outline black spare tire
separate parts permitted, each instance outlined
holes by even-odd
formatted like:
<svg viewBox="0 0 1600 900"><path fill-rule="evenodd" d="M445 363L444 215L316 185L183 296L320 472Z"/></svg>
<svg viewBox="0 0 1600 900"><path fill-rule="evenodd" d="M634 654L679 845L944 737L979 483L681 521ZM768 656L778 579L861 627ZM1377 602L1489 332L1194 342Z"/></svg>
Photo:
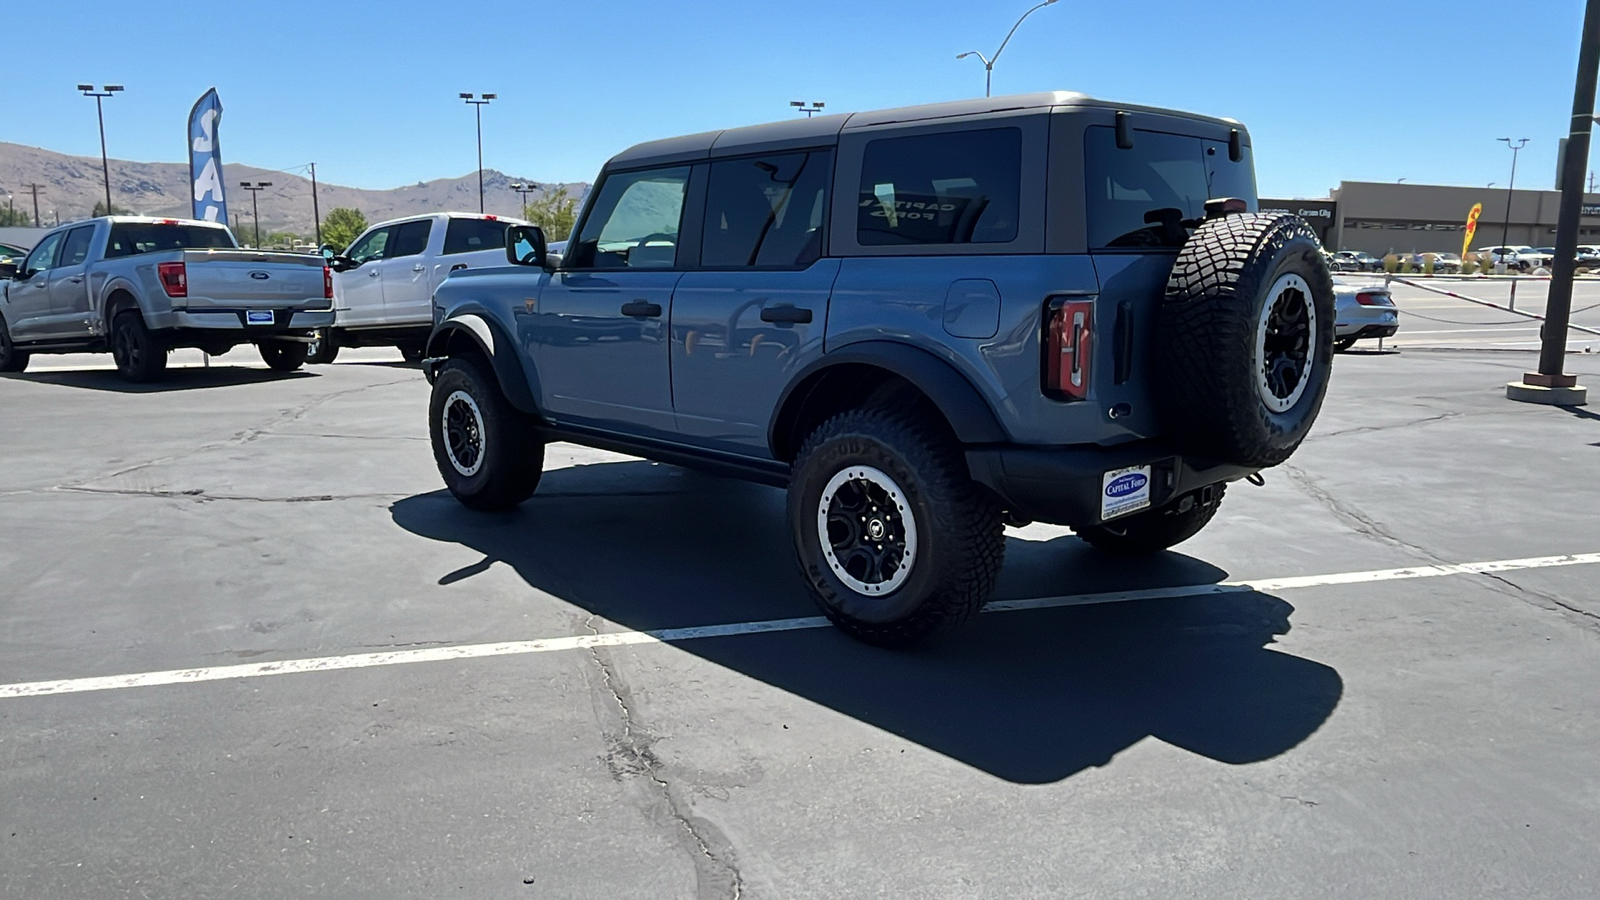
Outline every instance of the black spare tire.
<svg viewBox="0 0 1600 900"><path fill-rule="evenodd" d="M1221 462L1258 468L1284 463L1307 435L1322 405L1330 376L1334 337L1334 297L1332 281L1315 234L1303 220L1293 215L1241 214L1212 219L1202 224L1181 250L1170 275L1157 326L1157 396L1165 426L1175 444L1188 453Z"/></svg>

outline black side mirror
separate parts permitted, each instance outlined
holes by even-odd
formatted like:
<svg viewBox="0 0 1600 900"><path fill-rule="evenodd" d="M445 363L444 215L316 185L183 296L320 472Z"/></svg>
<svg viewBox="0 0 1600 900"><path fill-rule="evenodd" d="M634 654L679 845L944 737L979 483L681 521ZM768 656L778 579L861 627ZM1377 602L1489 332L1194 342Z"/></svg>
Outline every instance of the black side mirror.
<svg viewBox="0 0 1600 900"><path fill-rule="evenodd" d="M0 279L16 279L20 270L20 263L9 259L0 263Z"/></svg>
<svg viewBox="0 0 1600 900"><path fill-rule="evenodd" d="M359 267L359 263L346 256L334 255L325 257L328 261L328 265L333 271L342 272Z"/></svg>
<svg viewBox="0 0 1600 900"><path fill-rule="evenodd" d="M506 252L508 261L514 265L548 267L548 247L544 233L539 226L513 225L508 227L506 237Z"/></svg>

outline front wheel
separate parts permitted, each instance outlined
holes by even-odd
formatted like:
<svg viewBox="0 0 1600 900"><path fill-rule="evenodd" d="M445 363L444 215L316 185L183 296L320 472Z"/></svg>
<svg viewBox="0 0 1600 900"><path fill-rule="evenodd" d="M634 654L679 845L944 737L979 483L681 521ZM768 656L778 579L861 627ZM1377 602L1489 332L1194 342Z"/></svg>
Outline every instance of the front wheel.
<svg viewBox="0 0 1600 900"><path fill-rule="evenodd" d="M1336 338L1334 348L1336 352L1345 352L1356 346L1357 338L1351 337L1346 338Z"/></svg>
<svg viewBox="0 0 1600 900"><path fill-rule="evenodd" d="M429 410L429 428L435 463L449 490L462 504L477 510L503 510L515 507L534 494L542 474L544 447L530 417L509 405L493 377L473 359L455 358L446 361L434 380Z"/></svg>
<svg viewBox="0 0 1600 900"><path fill-rule="evenodd" d="M30 359L30 354L15 347L9 334L9 328L3 317L0 315L0 372L16 373L24 371L28 366Z"/></svg>
<svg viewBox="0 0 1600 900"><path fill-rule="evenodd" d="M156 380L164 372L167 361L167 351L147 329L140 313L134 309L118 313L113 322L111 340L113 357L119 374L126 380L136 383L144 383Z"/></svg>
<svg viewBox="0 0 1600 900"><path fill-rule="evenodd" d="M1099 550L1119 555L1141 555L1162 551L1194 537L1213 519L1220 507L1226 485L1218 484L1185 496L1163 508L1147 510L1097 525L1074 529L1079 538Z"/></svg>
<svg viewBox="0 0 1600 900"><path fill-rule="evenodd" d="M320 329L313 334L313 340L306 345L307 349L306 362L312 364L328 364L333 362L337 356L339 351L337 336L333 329Z"/></svg>
<svg viewBox="0 0 1600 900"><path fill-rule="evenodd" d="M260 343L258 348L263 360L271 370L282 373L292 372L301 368L307 360L308 345L302 342L273 340Z"/></svg>
<svg viewBox="0 0 1600 900"><path fill-rule="evenodd" d="M956 444L931 418L911 411L854 410L830 418L807 438L794 464L788 496L788 516L800 568L824 614L837 626L860 641L883 646L907 646L973 617L990 598L1003 560L1004 539L1000 508L969 476Z"/></svg>
<svg viewBox="0 0 1600 900"><path fill-rule="evenodd" d="M416 364L421 362L426 356L426 346L419 344L407 344L399 347L404 361L411 364Z"/></svg>

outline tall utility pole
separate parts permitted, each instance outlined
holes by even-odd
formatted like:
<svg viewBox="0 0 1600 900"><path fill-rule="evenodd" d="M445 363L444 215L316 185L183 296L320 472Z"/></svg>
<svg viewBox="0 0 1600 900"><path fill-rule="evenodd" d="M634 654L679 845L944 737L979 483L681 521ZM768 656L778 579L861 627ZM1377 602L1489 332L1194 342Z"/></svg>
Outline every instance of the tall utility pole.
<svg viewBox="0 0 1600 900"><path fill-rule="evenodd" d="M112 215L113 210L109 179L109 169L103 115L103 98L109 97L124 90L124 85L105 85L100 91L96 91L92 84L80 84L76 87L86 96L94 97L96 101L102 151L103 170L105 182L106 216Z"/></svg>
<svg viewBox="0 0 1600 900"><path fill-rule="evenodd" d="M474 93L459 93L460 98L475 107L477 123L478 172L480 202L480 213L485 212L484 203L481 115L482 107L497 98L497 93L485 93L478 95L476 99Z"/></svg>
<svg viewBox="0 0 1600 900"><path fill-rule="evenodd" d="M808 119L825 107L825 103L820 101L814 101L809 104L802 101L790 101L789 105L797 111L805 113Z"/></svg>
<svg viewBox="0 0 1600 900"><path fill-rule="evenodd" d="M1582 405L1586 400L1586 389L1578 385L1576 376L1563 373L1576 263L1576 252L1582 205L1582 177L1589 158L1598 76L1600 72L1600 0L1588 0L1583 24L1568 146L1561 175L1562 198L1559 212L1554 266L1547 298L1538 373L1526 373L1521 382L1507 385L1509 399L1567 406Z"/></svg>
<svg viewBox="0 0 1600 900"><path fill-rule="evenodd" d="M42 228L38 200L39 191L46 186L34 183L30 183L22 186L30 189L32 194L35 228Z"/></svg>
<svg viewBox="0 0 1600 900"><path fill-rule="evenodd" d="M253 209L255 238L254 245L256 249L261 249L261 241L259 223L259 212L257 198L259 191L271 186L272 182L240 182L240 187L251 192Z"/></svg>
<svg viewBox="0 0 1600 900"><path fill-rule="evenodd" d="M528 206L526 196L531 193L538 191L540 187L535 183L530 182L524 183L519 182L508 185L511 189L519 194L521 202L522 211L520 217L526 218L526 213Z"/></svg>
<svg viewBox="0 0 1600 900"><path fill-rule="evenodd" d="M322 240L320 228L320 215L317 191L316 164L313 162L309 164L312 187L312 193L315 229L315 240L319 253L322 245Z"/></svg>
<svg viewBox="0 0 1600 900"><path fill-rule="evenodd" d="M1500 138L1496 140L1506 143L1513 153L1513 160L1510 179L1508 186L1508 195L1501 247L1507 246L1508 242L1509 221L1513 197L1517 158L1520 151L1528 142L1528 138L1523 138L1516 142L1509 138Z"/></svg>
<svg viewBox="0 0 1600 900"><path fill-rule="evenodd" d="M957 60L971 56L975 56L983 62L986 72L986 86L985 97L991 96L992 84L992 74L994 65L1010 40L1025 19L1039 9L1057 2L1057 0L1045 0L1024 13L1016 22L992 57L987 57L978 51L967 51L956 56Z"/></svg>

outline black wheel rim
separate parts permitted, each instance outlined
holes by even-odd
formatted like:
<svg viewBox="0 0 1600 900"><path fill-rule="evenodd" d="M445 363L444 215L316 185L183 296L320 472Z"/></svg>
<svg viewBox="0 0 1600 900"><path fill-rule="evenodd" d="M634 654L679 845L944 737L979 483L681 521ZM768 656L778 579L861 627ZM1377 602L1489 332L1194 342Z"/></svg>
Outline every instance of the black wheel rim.
<svg viewBox="0 0 1600 900"><path fill-rule="evenodd" d="M448 398L445 405L442 428L448 455L453 465L461 475L470 476L477 473L483 459L483 429L481 417L474 401L463 392L457 391Z"/></svg>
<svg viewBox="0 0 1600 900"><path fill-rule="evenodd" d="M1267 406L1275 412L1285 412L1295 404L1303 393L1313 360L1316 326L1309 286L1297 276L1286 276L1274 285L1264 312L1258 337L1260 354L1260 393Z"/></svg>
<svg viewBox="0 0 1600 900"><path fill-rule="evenodd" d="M114 342L114 356L123 369L130 371L138 367L141 355L138 344L128 328L117 329Z"/></svg>
<svg viewBox="0 0 1600 900"><path fill-rule="evenodd" d="M916 555L917 530L903 492L881 470L858 465L839 473L830 481L819 501L818 530L824 545L824 556L837 577L851 590L864 595L881 595L897 589L909 575Z"/></svg>

